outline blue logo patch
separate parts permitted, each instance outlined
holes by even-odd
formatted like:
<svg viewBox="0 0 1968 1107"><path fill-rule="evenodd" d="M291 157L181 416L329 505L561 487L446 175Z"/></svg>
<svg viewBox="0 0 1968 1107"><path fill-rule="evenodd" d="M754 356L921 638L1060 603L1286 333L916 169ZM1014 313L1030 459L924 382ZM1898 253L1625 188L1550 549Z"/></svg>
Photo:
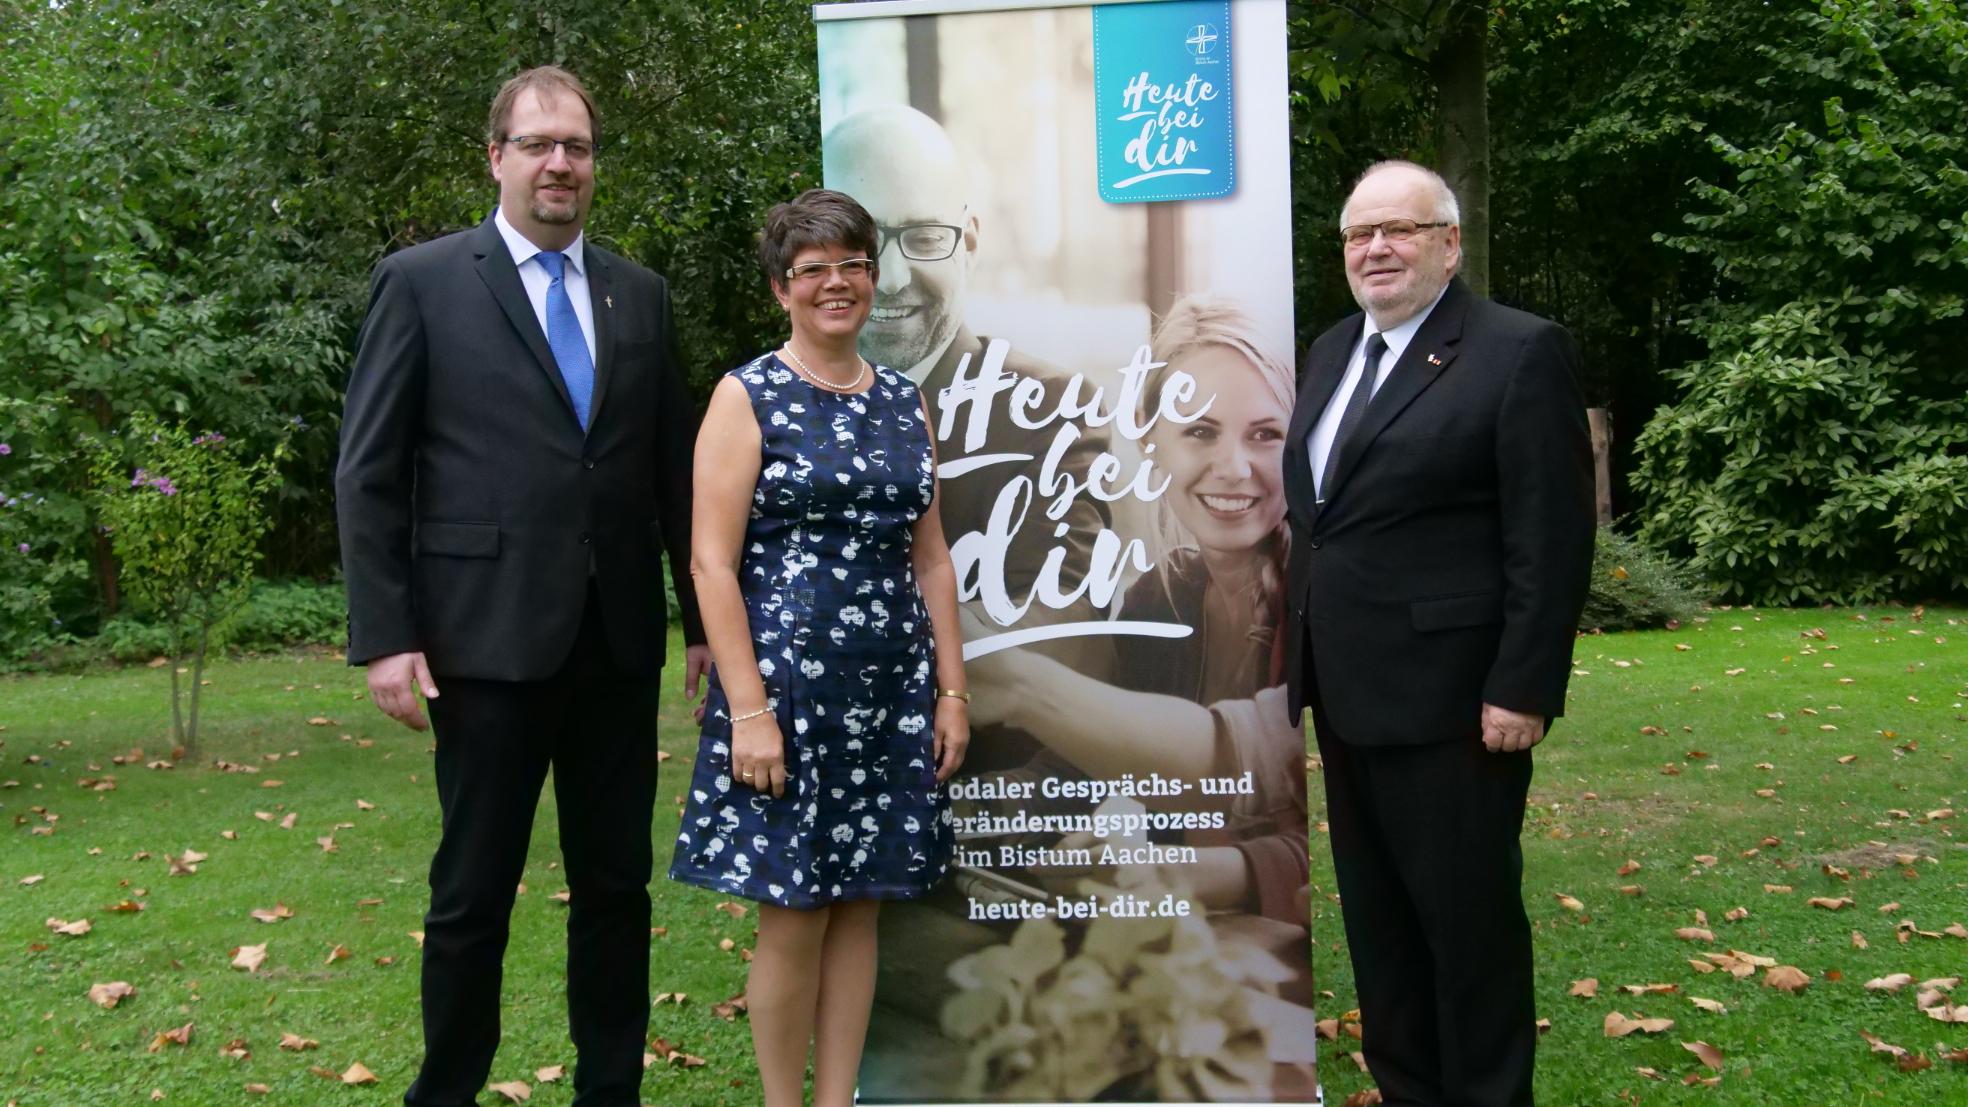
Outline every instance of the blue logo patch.
<svg viewBox="0 0 1968 1107"><path fill-rule="evenodd" d="M1118 203L1167 201L1222 197L1235 190L1230 0L1170 0L1163 2L1095 6L1093 14L1099 189L1103 200Z"/></svg>

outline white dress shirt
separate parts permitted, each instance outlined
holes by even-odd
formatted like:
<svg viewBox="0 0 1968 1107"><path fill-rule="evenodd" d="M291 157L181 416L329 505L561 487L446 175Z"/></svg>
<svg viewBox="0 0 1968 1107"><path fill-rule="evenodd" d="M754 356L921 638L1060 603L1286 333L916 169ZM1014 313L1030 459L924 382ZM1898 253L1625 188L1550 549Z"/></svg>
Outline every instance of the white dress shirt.
<svg viewBox="0 0 1968 1107"><path fill-rule="evenodd" d="M1307 449L1317 497L1322 501L1326 493L1322 487L1328 458L1342 415L1363 374L1367 339L1375 333L1381 334L1387 348L1380 359L1369 397L1376 395L1418 330L1446 292L1446 287L1426 309L1396 327L1383 331L1378 328L1370 313L1365 315L1362 335L1350 354L1345 376L1307 437Z"/></svg>
<svg viewBox="0 0 1968 1107"><path fill-rule="evenodd" d="M553 279L537 256L543 251L514 228L499 209L494 216L494 221L509 250L543 334L547 332L546 298ZM563 275L563 282L583 332L592 363L598 363L592 301L585 272L584 237L582 233L562 252L567 259Z"/></svg>

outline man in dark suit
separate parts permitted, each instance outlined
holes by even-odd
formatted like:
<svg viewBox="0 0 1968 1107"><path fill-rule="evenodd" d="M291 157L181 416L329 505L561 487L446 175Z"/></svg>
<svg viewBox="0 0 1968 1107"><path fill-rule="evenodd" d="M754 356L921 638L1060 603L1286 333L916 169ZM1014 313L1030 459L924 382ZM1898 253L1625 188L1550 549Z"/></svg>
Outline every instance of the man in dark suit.
<svg viewBox="0 0 1968 1107"><path fill-rule="evenodd" d="M371 696L385 713L422 731L421 691L436 729L435 776L442 816L423 951L424 1064L404 1100L413 1107L463 1107L483 1088L498 1044L501 962L538 796L551 766L570 898L567 975L577 1104L588 1107L637 1105L647 1024L652 812L657 768L657 691L667 635L662 556L687 565L693 426L664 279L583 239L598 141L593 99L570 73L548 66L515 76L493 100L487 148L500 206L481 226L390 255L374 269L370 304L348 390L336 483L343 562L350 596L350 664L366 665ZM690 695L709 660L688 577L678 573Z"/></svg>
<svg viewBox="0 0 1968 1107"><path fill-rule="evenodd" d="M1576 626L1588 586L1594 525L1590 451L1573 342L1559 325L1478 298L1455 275L1461 254L1456 199L1438 175L1408 162L1376 164L1358 183L1341 217L1348 281L1363 310L1317 338L1306 357L1284 464L1293 537L1286 583L1294 624L1286 646L1291 718L1312 706L1327 795L1330 839L1361 1006L1364 1056L1389 1107L1519 1107L1530 1104L1535 1042L1531 935L1521 900L1521 826L1532 768L1530 752L1563 709Z"/></svg>

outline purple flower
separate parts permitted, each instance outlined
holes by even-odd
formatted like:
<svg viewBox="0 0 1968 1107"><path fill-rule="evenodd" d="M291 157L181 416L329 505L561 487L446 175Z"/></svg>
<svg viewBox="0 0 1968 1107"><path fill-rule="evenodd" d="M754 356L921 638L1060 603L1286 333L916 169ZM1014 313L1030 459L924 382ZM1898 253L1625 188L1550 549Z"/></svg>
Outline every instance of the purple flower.
<svg viewBox="0 0 1968 1107"><path fill-rule="evenodd" d="M168 477L159 477L149 483L165 496L171 496L177 494L177 489Z"/></svg>
<svg viewBox="0 0 1968 1107"><path fill-rule="evenodd" d="M10 455L12 451L10 444L4 442L0 442L0 456L5 456Z"/></svg>
<svg viewBox="0 0 1968 1107"><path fill-rule="evenodd" d="M30 552L30 544L23 542L18 545L18 551L22 554L26 554Z"/></svg>
<svg viewBox="0 0 1968 1107"><path fill-rule="evenodd" d="M147 470L143 468L138 468L135 471L130 487L134 488L143 486L149 482Z"/></svg>

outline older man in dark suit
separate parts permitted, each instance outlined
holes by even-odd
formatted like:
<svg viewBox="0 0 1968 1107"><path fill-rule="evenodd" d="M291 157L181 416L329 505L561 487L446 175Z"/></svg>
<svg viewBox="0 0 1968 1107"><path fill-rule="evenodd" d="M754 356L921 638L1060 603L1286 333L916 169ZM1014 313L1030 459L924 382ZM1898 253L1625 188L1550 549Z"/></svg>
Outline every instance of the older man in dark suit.
<svg viewBox="0 0 1968 1107"><path fill-rule="evenodd" d="M1563 710L1574 636L1589 580L1594 524L1590 450L1573 341L1557 324L1478 298L1455 275L1461 254L1456 198L1437 174L1409 162L1373 166L1355 187L1342 216L1346 274L1362 311L1317 338L1306 358L1285 463L1293 540L1287 577L1295 628L1286 645L1291 714L1312 706L1327 795L1330 838L1362 1013L1363 1053L1389 1107L1519 1107L1530 1104L1535 1042L1531 935L1521 900L1520 835L1535 746Z"/></svg>
<svg viewBox="0 0 1968 1107"><path fill-rule="evenodd" d="M487 152L500 206L481 226L390 255L378 265L348 392L336 484L343 559L350 598L350 663L366 665L372 698L389 716L422 731L421 692L436 728L435 775L444 828L431 868L422 980L426 1058L404 1101L414 1107L464 1107L484 1086L498 1042L501 964L534 812L547 770L552 767L570 902L567 972L577 1105L627 1107L637 1104L648 1015L648 941L658 682L667 637L662 557L688 562L693 417L676 354L675 332L664 279L583 239L599 142L593 100L572 74L548 66L520 74L502 88L492 106ZM687 576L678 575L691 693L709 659Z"/></svg>

